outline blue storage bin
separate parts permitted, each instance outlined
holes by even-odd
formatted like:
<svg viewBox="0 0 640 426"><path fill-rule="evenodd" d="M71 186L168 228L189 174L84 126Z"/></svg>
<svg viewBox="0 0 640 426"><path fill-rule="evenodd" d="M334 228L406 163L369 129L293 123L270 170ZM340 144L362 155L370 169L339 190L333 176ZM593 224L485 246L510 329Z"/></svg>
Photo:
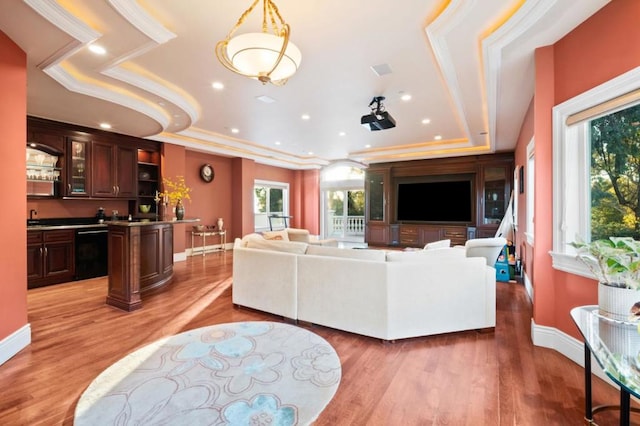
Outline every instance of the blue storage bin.
<svg viewBox="0 0 640 426"><path fill-rule="evenodd" d="M498 281L505 282L509 282L510 278L509 266L508 263L500 263L500 262L495 264L496 276L496 280Z"/></svg>

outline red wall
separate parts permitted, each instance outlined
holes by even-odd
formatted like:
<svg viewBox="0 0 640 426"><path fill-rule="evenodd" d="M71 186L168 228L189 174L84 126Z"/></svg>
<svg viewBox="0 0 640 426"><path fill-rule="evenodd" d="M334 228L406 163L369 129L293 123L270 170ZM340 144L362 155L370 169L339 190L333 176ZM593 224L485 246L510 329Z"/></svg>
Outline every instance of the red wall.
<svg viewBox="0 0 640 426"><path fill-rule="evenodd" d="M570 319L569 312L572 307L597 303L596 281L554 270L549 252L552 248L552 107L588 90L640 65L640 26L637 21L640 14L640 2L635 0L614 0L554 45L536 50L536 82L534 108L535 156L536 165L535 178L535 238L533 252L533 259L534 295L534 320L536 324L553 327L578 338L577 330ZM527 141L523 139L518 142L517 152L519 160Z"/></svg>
<svg viewBox="0 0 640 426"><path fill-rule="evenodd" d="M0 247L0 270L2 270L2 280L0 284L0 342L27 324L26 237L24 214L26 203L25 159L24 150L26 142L26 54L0 31L0 94L0 117L2 117L2 143L0 143L0 154L3 164L0 168L0 180L5 183L3 187L2 198L4 208L0 209L0 223L2 223L2 243Z"/></svg>

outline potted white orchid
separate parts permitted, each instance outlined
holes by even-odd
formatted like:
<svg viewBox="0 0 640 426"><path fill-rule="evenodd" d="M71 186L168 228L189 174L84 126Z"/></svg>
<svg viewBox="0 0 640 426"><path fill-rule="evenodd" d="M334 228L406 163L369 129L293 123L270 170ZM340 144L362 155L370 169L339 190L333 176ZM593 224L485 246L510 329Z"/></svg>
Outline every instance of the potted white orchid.
<svg viewBox="0 0 640 426"><path fill-rule="evenodd" d="M586 242L580 240L570 243L577 251L577 256L590 270L599 281L598 292L599 313L615 320L637 322L640 318L640 294L636 291L640 289L640 242L630 237L609 237L609 239L602 239Z"/></svg>

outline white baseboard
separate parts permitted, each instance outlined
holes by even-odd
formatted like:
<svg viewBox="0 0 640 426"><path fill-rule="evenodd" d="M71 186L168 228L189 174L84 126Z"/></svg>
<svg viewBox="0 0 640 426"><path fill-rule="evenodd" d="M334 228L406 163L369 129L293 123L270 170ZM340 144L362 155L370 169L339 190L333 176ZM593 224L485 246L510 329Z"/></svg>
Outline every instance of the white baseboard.
<svg viewBox="0 0 640 426"><path fill-rule="evenodd" d="M532 302L533 302L534 298L534 290L531 281L525 271L523 271L524 283L525 290L529 297Z"/></svg>
<svg viewBox="0 0 640 426"><path fill-rule="evenodd" d="M531 335L532 341L535 346L550 348L565 356L577 364L584 368L584 344L579 340L555 328L537 325L532 318L531 323ZM604 372L592 356L591 367L592 373L599 377L614 387L619 388Z"/></svg>
<svg viewBox="0 0 640 426"><path fill-rule="evenodd" d="M187 257L187 255L186 250L185 252L175 253L173 255L173 259L174 263L177 262L186 261Z"/></svg>
<svg viewBox="0 0 640 426"><path fill-rule="evenodd" d="M31 343L31 335L30 324L27 324L2 340L0 342L0 365L4 364L8 360Z"/></svg>

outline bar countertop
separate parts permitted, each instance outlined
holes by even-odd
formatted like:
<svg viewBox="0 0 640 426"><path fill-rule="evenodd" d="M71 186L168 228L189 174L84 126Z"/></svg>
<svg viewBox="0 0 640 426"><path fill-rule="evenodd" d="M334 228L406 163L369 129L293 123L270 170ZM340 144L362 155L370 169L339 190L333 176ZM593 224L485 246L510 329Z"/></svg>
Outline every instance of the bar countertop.
<svg viewBox="0 0 640 426"><path fill-rule="evenodd" d="M137 219L130 221L126 220L112 221L110 220L103 223L79 224L43 224L27 225L27 231L37 231L58 230L75 229L98 228L108 228L109 225L132 227L153 225L160 224L172 224L193 223L201 221L197 218L190 218L192 219L174 220Z"/></svg>

